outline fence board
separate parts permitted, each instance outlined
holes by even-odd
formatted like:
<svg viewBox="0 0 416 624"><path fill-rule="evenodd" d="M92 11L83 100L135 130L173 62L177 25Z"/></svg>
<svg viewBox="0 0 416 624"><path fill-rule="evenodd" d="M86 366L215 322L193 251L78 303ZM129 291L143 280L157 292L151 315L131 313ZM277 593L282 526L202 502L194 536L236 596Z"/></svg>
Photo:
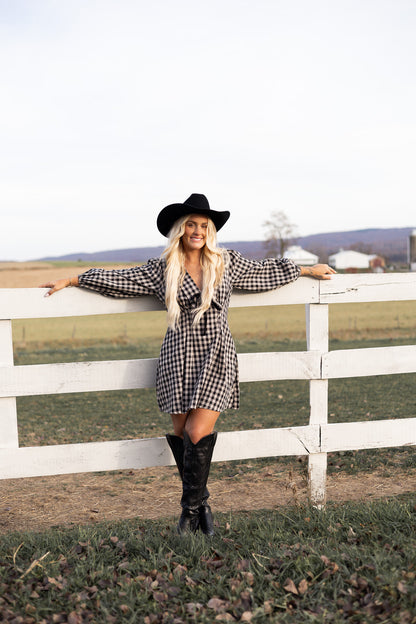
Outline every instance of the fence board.
<svg viewBox="0 0 416 624"><path fill-rule="evenodd" d="M0 479L28 477L108 470L140 469L148 467L174 465L174 461L165 438L145 439L33 447L25 447L17 449L2 449L0 453ZM213 461L233 460L286 455L304 455L319 448L319 427L294 427L289 428L220 433L214 452Z"/></svg>
<svg viewBox="0 0 416 624"><path fill-rule="evenodd" d="M328 452L365 449L416 445L416 418L407 418L403 419L385 420L347 423L334 423L322 426L321 431L321 444L322 450Z"/></svg>
<svg viewBox="0 0 416 624"><path fill-rule="evenodd" d="M94 292L79 288L70 288L60 291L49 297L43 296L48 290L39 288L27 289L20 289L0 289L0 314L2 319L49 318L54 317L83 316L161 310L163 306L155 297L145 296L135 298L117 299L106 297Z"/></svg>
<svg viewBox="0 0 416 624"><path fill-rule="evenodd" d="M261 293L251 293L246 291L234 290L231 298L230 307L235 307L287 305L314 303L319 303L319 282L311 278L302 278L275 290Z"/></svg>
<svg viewBox="0 0 416 624"><path fill-rule="evenodd" d="M369 302L408 300L416 299L416 282L414 273L375 274L369 273L362 274L342 275L336 275L332 276L331 280L323 280L320 284L320 303L336 303Z"/></svg>
<svg viewBox="0 0 416 624"><path fill-rule="evenodd" d="M319 378L321 365L321 354L315 351L307 352L282 352L252 353L238 354L239 374L241 382L275 380L302 379Z"/></svg>
<svg viewBox="0 0 416 624"><path fill-rule="evenodd" d="M106 297L94 292L79 288L68 288L58 292L48 298L44 296L47 290L38 288L24 289L0 289L0 319L50 318L55 317L81 316L148 311L163 310L163 306L156 298L149 296L121 299ZM315 280L303 278L281 288L263 293L248 293L244 291L234 291L231 298L230 307L299 304L319 301L319 283Z"/></svg>
<svg viewBox="0 0 416 624"><path fill-rule="evenodd" d="M332 351L322 355L322 376L325 378L337 378L408 373L416 372L416 345L408 346L396 346Z"/></svg>
<svg viewBox="0 0 416 624"><path fill-rule="evenodd" d="M86 362L19 366L6 368L0 368L0 377L1 381L0 396L29 396L34 395L119 390L154 387L157 363L157 359L142 359L140 360L129 360Z"/></svg>
<svg viewBox="0 0 416 624"><path fill-rule="evenodd" d="M36 395L119 390L150 388L155 386L156 376L157 358L147 359L45 364L0 367L0 397L32 396ZM240 381L261 381L277 379L306 379L320 377L320 354L315 352L271 353L241 354L238 357L240 373Z"/></svg>

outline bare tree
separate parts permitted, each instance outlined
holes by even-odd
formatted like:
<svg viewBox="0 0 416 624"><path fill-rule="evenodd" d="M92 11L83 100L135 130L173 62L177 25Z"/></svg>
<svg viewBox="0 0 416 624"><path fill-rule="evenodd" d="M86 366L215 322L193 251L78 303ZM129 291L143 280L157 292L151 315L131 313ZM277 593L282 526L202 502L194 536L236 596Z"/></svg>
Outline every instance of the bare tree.
<svg viewBox="0 0 416 624"><path fill-rule="evenodd" d="M271 213L270 218L263 223L263 226L266 230L266 236L265 245L268 256L283 256L284 252L297 236L296 230L297 226L289 221L288 217L284 211L275 211Z"/></svg>

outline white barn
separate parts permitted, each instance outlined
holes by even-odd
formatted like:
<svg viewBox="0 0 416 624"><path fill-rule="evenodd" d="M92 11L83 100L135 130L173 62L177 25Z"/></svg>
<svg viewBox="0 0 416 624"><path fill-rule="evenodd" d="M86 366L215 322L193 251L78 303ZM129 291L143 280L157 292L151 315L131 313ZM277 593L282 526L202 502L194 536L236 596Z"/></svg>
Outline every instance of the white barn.
<svg viewBox="0 0 416 624"><path fill-rule="evenodd" d="M299 245L294 245L287 248L284 253L283 257L293 260L296 264L306 266L311 266L318 263L319 259L317 255L311 253L303 249Z"/></svg>
<svg viewBox="0 0 416 624"><path fill-rule="evenodd" d="M329 265L337 270L356 269L369 269L370 265L370 256L363 253L351 250L344 250L342 249L337 253L330 255L328 261Z"/></svg>

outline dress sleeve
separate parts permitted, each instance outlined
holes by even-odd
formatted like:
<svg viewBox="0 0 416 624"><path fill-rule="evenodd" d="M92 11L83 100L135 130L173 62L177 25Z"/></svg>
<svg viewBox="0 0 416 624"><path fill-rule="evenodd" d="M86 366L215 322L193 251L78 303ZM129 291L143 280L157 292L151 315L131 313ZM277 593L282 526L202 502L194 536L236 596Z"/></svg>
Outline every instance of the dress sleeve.
<svg viewBox="0 0 416 624"><path fill-rule="evenodd" d="M93 268L78 276L80 287L99 292L101 294L115 298L123 298L136 297L142 295L155 295L160 291L164 278L164 273L161 261L156 258L149 261L143 265L125 269L117 270L107 270L99 268Z"/></svg>
<svg viewBox="0 0 416 624"><path fill-rule="evenodd" d="M238 252L229 249L231 275L232 287L257 292L271 290L277 288L296 280L299 276L301 271L300 267L290 260L285 258L269 258L259 261L245 258Z"/></svg>

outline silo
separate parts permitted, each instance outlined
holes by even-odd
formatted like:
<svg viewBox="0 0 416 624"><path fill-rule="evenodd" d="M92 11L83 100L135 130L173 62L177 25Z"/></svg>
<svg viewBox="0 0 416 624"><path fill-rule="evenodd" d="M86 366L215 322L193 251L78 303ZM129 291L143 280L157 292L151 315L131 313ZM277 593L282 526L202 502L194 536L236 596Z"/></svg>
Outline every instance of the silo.
<svg viewBox="0 0 416 624"><path fill-rule="evenodd" d="M411 233L409 237L409 245L408 249L409 255L409 263L410 271L416 271L416 229L414 229Z"/></svg>

